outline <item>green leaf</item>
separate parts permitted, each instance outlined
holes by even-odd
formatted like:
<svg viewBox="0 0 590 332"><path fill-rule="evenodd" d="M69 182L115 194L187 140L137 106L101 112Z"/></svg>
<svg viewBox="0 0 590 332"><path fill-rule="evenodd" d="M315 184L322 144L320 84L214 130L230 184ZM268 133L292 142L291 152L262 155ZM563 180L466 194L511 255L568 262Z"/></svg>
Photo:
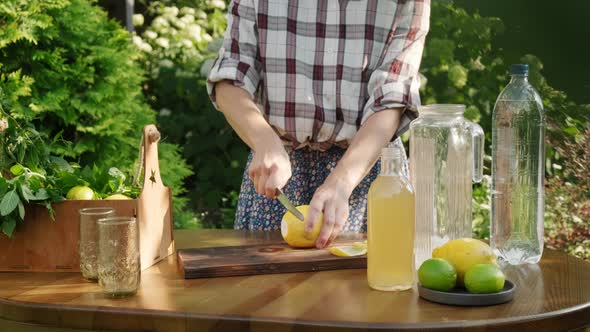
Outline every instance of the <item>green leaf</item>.
<svg viewBox="0 0 590 332"><path fill-rule="evenodd" d="M13 235L15 227L16 227L16 220L13 218L6 218L3 222L1 226L2 226L2 232L7 236L10 238Z"/></svg>
<svg viewBox="0 0 590 332"><path fill-rule="evenodd" d="M10 169L11 173L16 176L21 175L24 171L24 167L20 164L14 164Z"/></svg>
<svg viewBox="0 0 590 332"><path fill-rule="evenodd" d="M579 134L580 132L576 127L572 126L564 128L563 127L563 131L569 135L571 136L575 136Z"/></svg>
<svg viewBox="0 0 590 332"><path fill-rule="evenodd" d="M47 193L46 189L42 188L40 189L39 189L35 195L35 200L45 200L49 198L49 194Z"/></svg>
<svg viewBox="0 0 590 332"><path fill-rule="evenodd" d="M3 197L6 192L7 192L9 187L8 184L4 178L0 178L0 197Z"/></svg>
<svg viewBox="0 0 590 332"><path fill-rule="evenodd" d="M60 157L50 156L50 160L53 165L57 166L60 171L66 171L70 173L74 173L74 168L64 159Z"/></svg>
<svg viewBox="0 0 590 332"><path fill-rule="evenodd" d="M45 205L45 206L48 211L49 215L53 222L54 220L55 222L55 212L51 203L49 202L48 201Z"/></svg>
<svg viewBox="0 0 590 332"><path fill-rule="evenodd" d="M119 170L118 168L112 167L111 167L108 172L109 175L118 179L122 179L124 181L126 177L124 173Z"/></svg>
<svg viewBox="0 0 590 332"><path fill-rule="evenodd" d="M27 203L31 200L35 200L35 196L33 192L29 187L28 185L24 184L19 188L21 188L21 192L24 199Z"/></svg>
<svg viewBox="0 0 590 332"><path fill-rule="evenodd" d="M0 215L2 216L6 216L12 212L17 206L20 201L20 199L15 189L6 194L0 203Z"/></svg>
<svg viewBox="0 0 590 332"><path fill-rule="evenodd" d="M17 148L17 159L19 162L23 162L24 160L25 155L26 151L25 147L23 144L19 144Z"/></svg>
<svg viewBox="0 0 590 332"><path fill-rule="evenodd" d="M25 209L23 204L22 201L19 200L18 205L19 213L19 217L20 215L21 220L24 220L25 216Z"/></svg>

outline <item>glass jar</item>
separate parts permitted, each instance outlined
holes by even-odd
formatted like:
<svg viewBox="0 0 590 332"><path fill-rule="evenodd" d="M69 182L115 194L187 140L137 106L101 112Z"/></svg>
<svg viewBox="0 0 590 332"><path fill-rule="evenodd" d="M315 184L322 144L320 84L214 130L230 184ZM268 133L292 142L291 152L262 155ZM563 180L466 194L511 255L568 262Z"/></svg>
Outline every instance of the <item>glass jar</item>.
<svg viewBox="0 0 590 332"><path fill-rule="evenodd" d="M416 236L415 240L416 262L418 267L427 259L431 257L432 250L448 241L453 239L472 236L472 181L480 182L482 178L484 132L480 126L464 118L465 105L439 105L419 106L419 117L410 125L410 171L416 199Z"/></svg>
<svg viewBox="0 0 590 332"><path fill-rule="evenodd" d="M98 271L99 283L102 288L104 293L109 297L124 297L132 295L136 293L140 282L140 263L138 226L135 218L125 217L110 217L98 220L99 236Z"/></svg>
<svg viewBox="0 0 590 332"><path fill-rule="evenodd" d="M111 208L85 208L80 210L79 211L79 216L80 238L79 245L80 269L83 277L90 281L97 281L98 279L97 261L98 245L98 228L97 221L102 218L110 217L115 215L115 210Z"/></svg>

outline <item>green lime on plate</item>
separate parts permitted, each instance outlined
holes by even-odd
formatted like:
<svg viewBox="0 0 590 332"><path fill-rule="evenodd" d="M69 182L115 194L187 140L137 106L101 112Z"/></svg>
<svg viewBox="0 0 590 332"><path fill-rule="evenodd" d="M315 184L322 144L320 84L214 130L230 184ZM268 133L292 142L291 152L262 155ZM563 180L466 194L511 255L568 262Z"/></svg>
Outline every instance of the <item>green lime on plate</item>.
<svg viewBox="0 0 590 332"><path fill-rule="evenodd" d="M444 291L448 291L452 289L456 286L457 278L457 272L453 265L446 260L439 258L433 258L425 261L420 267L418 271L418 275L420 283L423 287L435 290Z"/></svg>
<svg viewBox="0 0 590 332"><path fill-rule="evenodd" d="M500 291L504 288L505 281L505 277L502 271L495 264L477 264L468 269L465 275L464 280L465 286L468 292L475 294L483 294L496 293Z"/></svg>

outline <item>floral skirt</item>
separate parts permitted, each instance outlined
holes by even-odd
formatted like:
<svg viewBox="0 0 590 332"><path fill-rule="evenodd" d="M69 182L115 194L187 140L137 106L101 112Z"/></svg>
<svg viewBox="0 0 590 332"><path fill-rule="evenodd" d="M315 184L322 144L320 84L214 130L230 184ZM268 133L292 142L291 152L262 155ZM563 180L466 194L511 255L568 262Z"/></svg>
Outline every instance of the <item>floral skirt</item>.
<svg viewBox="0 0 590 332"><path fill-rule="evenodd" d="M289 151L293 175L283 190L294 205L309 205L317 188L321 186L330 173L334 169L346 150L334 147L326 151L318 151L305 148ZM252 152L248 159L242 182L235 219L235 229L261 230L279 230L282 217L286 210L277 199L269 199L257 193L252 180L249 177L247 171L252 159ZM366 232L367 195L370 185L380 172L380 162L377 162L368 174L354 190L349 200L349 216L344 228L343 232ZM404 161L404 171L407 175L407 161Z"/></svg>

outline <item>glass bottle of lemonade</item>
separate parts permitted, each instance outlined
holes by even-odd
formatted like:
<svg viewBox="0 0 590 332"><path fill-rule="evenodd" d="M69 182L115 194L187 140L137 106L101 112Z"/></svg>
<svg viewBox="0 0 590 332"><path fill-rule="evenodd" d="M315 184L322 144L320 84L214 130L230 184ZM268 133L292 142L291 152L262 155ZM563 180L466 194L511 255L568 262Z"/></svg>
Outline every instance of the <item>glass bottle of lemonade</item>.
<svg viewBox="0 0 590 332"><path fill-rule="evenodd" d="M381 164L381 173L371 185L368 196L368 244L367 271L368 283L371 288L384 291L398 291L411 289L415 281L414 253L415 211L414 191L409 181L402 173L402 149L392 143L387 147L382 149Z"/></svg>

